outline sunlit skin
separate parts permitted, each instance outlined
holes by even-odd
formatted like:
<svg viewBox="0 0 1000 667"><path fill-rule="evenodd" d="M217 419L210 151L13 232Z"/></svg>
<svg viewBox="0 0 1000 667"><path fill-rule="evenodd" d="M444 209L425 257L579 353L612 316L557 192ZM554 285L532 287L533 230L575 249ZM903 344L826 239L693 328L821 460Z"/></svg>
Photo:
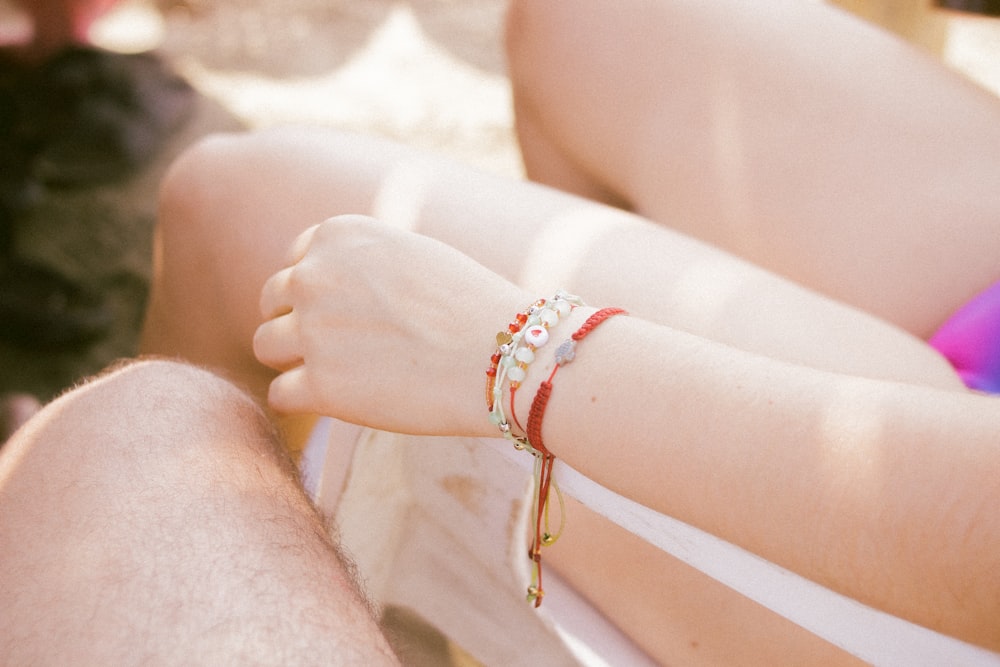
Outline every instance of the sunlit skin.
<svg viewBox="0 0 1000 667"><path fill-rule="evenodd" d="M966 392L950 366L924 342L955 308L997 279L1000 121L995 100L912 50L817 3L641 3L555 2L513 1L507 43L522 148L529 177L573 194L490 177L383 142L325 132L281 131L204 141L175 165L164 187L158 270L145 337L145 348L215 364L265 397L276 375L254 359L251 342L264 314L274 326L257 338L260 356L287 374L270 389L277 409L330 412L354 420L415 432L487 433L481 387L494 333L526 303L564 286L596 306L622 306L633 315L609 322L587 340L587 363L567 368L546 415L552 452L601 481L882 609L994 648L996 519L982 508L996 501L996 402ZM573 530L548 557L595 604L662 662L777 661L822 664L851 661L821 642L655 554L636 549L617 580L602 575L601 563L622 556L622 536L585 514L573 515ZM261 286L292 265L297 287L261 310ZM457 349L423 337L443 320L459 330ZM377 224L340 219L303 241L302 231L341 213L370 215ZM396 375L424 348L428 374L407 382ZM965 120L959 127L911 100L934 98ZM400 231L416 231L461 252L461 257ZM382 391L394 392L400 408L385 412ZM630 419L607 390L621 386ZM349 337L361 321L378 336ZM650 581L670 594L647 595ZM299 318L315 323L297 336Z"/></svg>

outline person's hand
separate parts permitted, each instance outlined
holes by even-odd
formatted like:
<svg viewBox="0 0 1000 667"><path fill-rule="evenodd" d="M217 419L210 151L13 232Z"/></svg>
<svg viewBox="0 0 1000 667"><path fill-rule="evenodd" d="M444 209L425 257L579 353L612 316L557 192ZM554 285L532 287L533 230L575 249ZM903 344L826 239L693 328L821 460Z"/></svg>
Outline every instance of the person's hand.
<svg viewBox="0 0 1000 667"><path fill-rule="evenodd" d="M291 266L273 275L262 289L261 310L265 321L255 334L254 349L259 361L282 372L272 383L268 399L275 410L287 413L318 413L382 429L421 434L485 435L496 431L489 425L484 395L485 372L495 345L495 335L513 315L533 300L531 296L453 248L427 237L395 229L361 216L341 216L304 231L292 247Z"/></svg>

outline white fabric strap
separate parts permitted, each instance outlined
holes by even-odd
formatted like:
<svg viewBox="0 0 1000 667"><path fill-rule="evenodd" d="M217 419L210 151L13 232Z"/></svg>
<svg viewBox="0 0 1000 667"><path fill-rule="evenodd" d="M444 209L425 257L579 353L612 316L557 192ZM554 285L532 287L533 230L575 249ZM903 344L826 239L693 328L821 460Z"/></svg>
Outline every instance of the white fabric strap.
<svg viewBox="0 0 1000 667"><path fill-rule="evenodd" d="M867 606L815 583L719 538L628 499L596 483L557 459L553 476L562 491L660 549L855 656L874 665L890 667L939 667L943 665L959 665L971 667L1000 666L1000 654L969 644ZM484 440L526 469L530 469L531 458L513 449L505 440Z"/></svg>

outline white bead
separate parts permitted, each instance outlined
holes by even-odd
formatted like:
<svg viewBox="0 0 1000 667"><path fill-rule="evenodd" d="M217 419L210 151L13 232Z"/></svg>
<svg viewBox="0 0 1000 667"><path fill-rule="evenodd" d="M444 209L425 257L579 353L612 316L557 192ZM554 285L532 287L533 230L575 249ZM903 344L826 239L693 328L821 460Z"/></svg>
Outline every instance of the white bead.
<svg viewBox="0 0 1000 667"><path fill-rule="evenodd" d="M527 328L529 329L525 330L524 341L528 344L536 348L543 346L549 340L549 334L546 328L542 326L538 325Z"/></svg>
<svg viewBox="0 0 1000 667"><path fill-rule="evenodd" d="M552 306L553 306L560 317L564 317L570 313L572 309L572 305L564 299L560 298L552 302Z"/></svg>
<svg viewBox="0 0 1000 667"><path fill-rule="evenodd" d="M510 368L516 365L517 362L513 356L504 356L501 360L500 365L505 368Z"/></svg>
<svg viewBox="0 0 1000 667"><path fill-rule="evenodd" d="M525 379L526 375L526 371L518 366L514 366L508 371L507 376L508 380L512 382L521 382Z"/></svg>
<svg viewBox="0 0 1000 667"><path fill-rule="evenodd" d="M558 323L560 315L556 311L549 309L545 309L539 315L539 319L541 323L547 327L555 326Z"/></svg>
<svg viewBox="0 0 1000 667"><path fill-rule="evenodd" d="M535 357L534 353L531 349L526 347L523 347L518 349L514 356L518 362L529 364L533 362Z"/></svg>

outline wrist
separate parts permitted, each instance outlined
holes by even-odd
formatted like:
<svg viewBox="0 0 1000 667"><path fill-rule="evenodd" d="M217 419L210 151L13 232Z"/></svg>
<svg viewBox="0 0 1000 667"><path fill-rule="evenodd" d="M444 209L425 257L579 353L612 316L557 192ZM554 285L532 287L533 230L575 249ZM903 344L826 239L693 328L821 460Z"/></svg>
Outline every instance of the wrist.
<svg viewBox="0 0 1000 667"><path fill-rule="evenodd" d="M508 439L517 447L534 452L535 448L529 440L526 424L527 414L523 408L526 391L520 391L522 387L540 386L542 380L529 381L528 375L532 368L541 365L544 373L560 364L560 346L574 346L573 342L561 343L572 335L569 327L575 322L585 322L587 317L595 311L585 306L580 298L560 290L553 297L536 299L529 306L512 317L506 326L496 334L496 346L487 369L484 396L489 423L497 428L496 434Z"/></svg>
<svg viewBox="0 0 1000 667"><path fill-rule="evenodd" d="M501 295L480 311L482 315L470 343L469 364L464 372L469 381L466 385L473 387L467 390L469 427L467 433L479 437L494 437L499 435L496 425L490 423L489 412L486 402L486 388L489 378L487 372L491 364L491 360L498 347L497 336L499 332L508 330L511 322L515 321L517 313L521 312L538 298L535 295L520 288L512 288Z"/></svg>
<svg viewBox="0 0 1000 667"><path fill-rule="evenodd" d="M512 396L507 399L511 409L526 432L532 404L543 381L550 377L557 364L557 351L567 340L571 340L571 335L581 327L598 309L590 306L580 306L573 309L571 313L555 327L550 330L550 339L545 345L535 349L534 361L527 370L526 376Z"/></svg>
<svg viewBox="0 0 1000 667"><path fill-rule="evenodd" d="M518 449L523 449L534 457L534 488L532 505L534 532L529 553L532 563L532 579L527 591L529 600L539 607L545 594L542 581L541 548L556 542L562 529L551 532L547 521L555 455L543 444L542 425L556 374L561 367L574 361L577 343L586 337L606 319L625 312L618 308L595 309L586 307L578 297L560 292L551 298L537 300L527 309L516 314L505 330L500 330L496 337L497 349L491 357L487 376L485 398L491 424Z"/></svg>

